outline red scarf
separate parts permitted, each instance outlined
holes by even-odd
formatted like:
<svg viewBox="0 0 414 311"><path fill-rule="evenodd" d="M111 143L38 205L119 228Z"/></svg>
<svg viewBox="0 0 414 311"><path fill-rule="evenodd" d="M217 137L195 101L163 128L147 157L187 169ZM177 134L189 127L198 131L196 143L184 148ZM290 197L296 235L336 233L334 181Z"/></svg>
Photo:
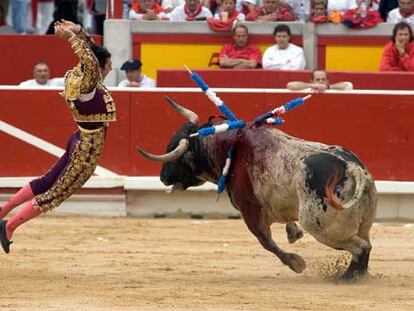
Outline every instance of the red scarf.
<svg viewBox="0 0 414 311"><path fill-rule="evenodd" d="M215 31L225 32L227 31L231 31L233 26L234 21L237 19L239 12L235 10L234 10L229 14L228 19L228 21L226 22L212 18L208 18L207 21L211 29Z"/></svg>
<svg viewBox="0 0 414 311"><path fill-rule="evenodd" d="M184 9L184 11L187 17L186 18L187 21L194 21L199 14L201 13L202 9L202 7L200 3L197 8L193 13L189 11L187 4L185 4Z"/></svg>

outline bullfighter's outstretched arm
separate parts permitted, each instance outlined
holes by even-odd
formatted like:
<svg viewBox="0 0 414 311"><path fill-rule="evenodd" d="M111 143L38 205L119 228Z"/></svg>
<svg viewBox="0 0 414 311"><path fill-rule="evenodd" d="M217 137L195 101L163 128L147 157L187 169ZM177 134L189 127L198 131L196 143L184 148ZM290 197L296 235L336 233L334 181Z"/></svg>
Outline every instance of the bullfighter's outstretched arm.
<svg viewBox="0 0 414 311"><path fill-rule="evenodd" d="M98 83L101 79L99 64L90 47L94 44L91 40L88 35L82 27L71 22L63 21L62 23L58 22L56 27L58 32L57 35L65 39L70 43L72 48L79 59L78 65L68 72L65 76L65 98L72 100L78 99L81 94L87 94L93 91Z"/></svg>

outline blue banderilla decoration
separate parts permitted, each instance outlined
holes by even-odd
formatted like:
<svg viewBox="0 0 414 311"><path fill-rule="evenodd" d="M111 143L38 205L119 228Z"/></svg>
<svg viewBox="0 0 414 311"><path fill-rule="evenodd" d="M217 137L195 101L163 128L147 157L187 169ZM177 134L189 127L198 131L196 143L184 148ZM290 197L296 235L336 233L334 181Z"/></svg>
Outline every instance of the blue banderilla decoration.
<svg viewBox="0 0 414 311"><path fill-rule="evenodd" d="M201 89L206 95L216 106L219 110L229 121L221 124L199 129L196 133L191 134L190 137L200 136L201 137L205 137L211 135L215 135L230 130L243 128L246 124L245 120L237 119L235 115L230 109L209 87L205 82L196 72L192 72L186 65L185 67L190 74L191 79L196 82ZM254 121L254 125L260 125L263 123L274 125L280 125L285 121L279 116L303 104L305 100L312 96L308 95L302 98L297 98L290 101L285 104L274 109L258 117ZM224 168L218 182L218 187L217 189L218 195L224 191L231 162L233 151L232 147L228 150Z"/></svg>

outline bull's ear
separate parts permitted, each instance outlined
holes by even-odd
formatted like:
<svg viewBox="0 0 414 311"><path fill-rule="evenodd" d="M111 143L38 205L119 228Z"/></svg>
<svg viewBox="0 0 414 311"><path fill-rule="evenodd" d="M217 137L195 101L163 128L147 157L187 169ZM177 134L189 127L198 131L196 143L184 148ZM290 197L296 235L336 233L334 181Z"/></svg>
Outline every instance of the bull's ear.
<svg viewBox="0 0 414 311"><path fill-rule="evenodd" d="M198 115L194 112L186 108L185 108L178 104L169 97L167 96L165 96L166 101L180 114L187 118L191 122L195 124L198 124L199 119Z"/></svg>
<svg viewBox="0 0 414 311"><path fill-rule="evenodd" d="M179 158L187 151L189 144L189 140L187 139L181 139L177 147L172 151L168 153L160 155L157 155L146 152L143 148L139 147L137 147L137 151L143 155L146 158L150 160L165 163L174 161Z"/></svg>

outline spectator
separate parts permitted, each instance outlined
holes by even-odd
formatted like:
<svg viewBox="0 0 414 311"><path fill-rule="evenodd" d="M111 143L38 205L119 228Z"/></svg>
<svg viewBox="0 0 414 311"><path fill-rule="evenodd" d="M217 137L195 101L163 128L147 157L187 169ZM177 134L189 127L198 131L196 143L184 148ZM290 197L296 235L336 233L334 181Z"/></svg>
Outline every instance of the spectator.
<svg viewBox="0 0 414 311"><path fill-rule="evenodd" d="M273 34L277 44L267 48L263 56L262 63L264 69L296 70L303 70L305 67L305 61L303 49L291 43L290 44L291 34L291 30L286 24L280 24L275 27Z"/></svg>
<svg viewBox="0 0 414 311"><path fill-rule="evenodd" d="M246 21L294 21L296 18L293 12L286 7L287 6L282 6L278 0L263 0L263 6L256 9L257 10L246 15Z"/></svg>
<svg viewBox="0 0 414 311"><path fill-rule="evenodd" d="M350 9L345 12L343 16L343 24L351 28L356 29L363 29L370 28L375 26L379 23L383 22L377 10L372 9L372 0L365 0L366 7L361 6L363 0L357 0L357 5L358 5L356 9Z"/></svg>
<svg viewBox="0 0 414 311"><path fill-rule="evenodd" d="M346 10L358 8L357 7L357 5L356 0L328 0L328 14L331 14L332 11L337 10L342 14L344 14Z"/></svg>
<svg viewBox="0 0 414 311"><path fill-rule="evenodd" d="M73 5L71 0L61 0L57 2L56 3L56 9L54 13L53 14L53 20L49 25L48 30L47 28L46 34L54 34L55 26L55 22L61 21L62 19L68 21L70 21L76 24L82 24L78 21L73 19L78 15L72 10L74 10Z"/></svg>
<svg viewBox="0 0 414 311"><path fill-rule="evenodd" d="M398 7L398 0L381 0L379 5L379 9L378 10L382 19L385 21L387 20L388 14L390 11Z"/></svg>
<svg viewBox="0 0 414 311"><path fill-rule="evenodd" d="M261 63L261 54L258 48L255 46L248 44L248 28L243 25L236 25L233 30L233 43L226 44L221 50L219 57L219 63L221 68L246 69L250 69L257 68Z"/></svg>
<svg viewBox="0 0 414 311"><path fill-rule="evenodd" d="M37 32L41 34L45 34L49 26L53 19L54 5L54 0L38 0L37 2L37 6L35 5L33 9L33 10L38 13L35 15L36 19L36 24L34 25L37 30ZM33 0L32 2L32 7L33 5Z"/></svg>
<svg viewBox="0 0 414 311"><path fill-rule="evenodd" d="M242 13L246 16L250 13L254 13L256 10L258 6L256 2L256 0L236 0L236 9L237 11ZM259 0L260 2L262 1L260 0Z"/></svg>
<svg viewBox="0 0 414 311"><path fill-rule="evenodd" d="M20 83L19 86L27 87L48 86L64 86L64 78L56 78L50 79L50 69L47 63L43 61L40 61L35 64L33 71L33 77L34 79L27 80Z"/></svg>
<svg viewBox="0 0 414 311"><path fill-rule="evenodd" d="M13 28L7 25L6 22L6 15L5 10L3 6L0 6L0 34L14 34L16 33Z"/></svg>
<svg viewBox="0 0 414 311"><path fill-rule="evenodd" d="M168 18L163 8L153 0L131 0L131 9L129 12L129 18L135 20L164 20Z"/></svg>
<svg viewBox="0 0 414 311"><path fill-rule="evenodd" d="M280 4L291 10L295 15L295 20L296 18L300 21L304 22L308 20L310 16L311 6L311 1L313 0L280 0Z"/></svg>
<svg viewBox="0 0 414 311"><path fill-rule="evenodd" d="M87 6L89 14L92 16L92 29L94 34L103 35L103 28L104 22L106 18L106 11L107 1L105 0L87 0Z"/></svg>
<svg viewBox="0 0 414 311"><path fill-rule="evenodd" d="M11 8L11 16L12 24L14 29L17 34L21 34L25 33L26 29L26 22L27 12L28 0L11 0L10 4Z"/></svg>
<svg viewBox="0 0 414 311"><path fill-rule="evenodd" d="M238 21L245 21L245 15L237 11L235 7L236 5L236 0L222 0L218 12L214 14L214 18L207 19L209 25L212 30L219 31L230 31L233 27Z"/></svg>
<svg viewBox="0 0 414 311"><path fill-rule="evenodd" d="M354 85L350 82L340 82L332 84L329 83L327 73L326 71L317 69L312 72L312 77L310 82L292 81L287 84L287 88L292 91L302 91L315 92L320 93L326 91L327 89L334 90L352 90Z"/></svg>
<svg viewBox="0 0 414 311"><path fill-rule="evenodd" d="M165 13L169 13L173 11L175 8L185 4L185 1L183 0L162 0L161 6L164 8L165 12Z"/></svg>
<svg viewBox="0 0 414 311"><path fill-rule="evenodd" d="M327 10L327 0L313 0L312 3L310 21L316 24L329 22L329 20Z"/></svg>
<svg viewBox="0 0 414 311"><path fill-rule="evenodd" d="M414 0L399 0L398 3L398 8L396 8L392 10L388 13L387 22L388 23L394 23L405 22L409 24L414 25Z"/></svg>
<svg viewBox="0 0 414 311"><path fill-rule="evenodd" d="M245 20L245 15L242 13L236 10L236 0L221 0L221 4L218 11L214 16L215 19L218 19L223 22L243 21Z"/></svg>
<svg viewBox="0 0 414 311"><path fill-rule="evenodd" d="M182 5L174 9L171 13L170 20L173 21L188 21L201 20L205 20L212 17L210 10L202 6L199 0L185 0L185 4Z"/></svg>
<svg viewBox="0 0 414 311"><path fill-rule="evenodd" d="M413 31L411 27L407 22L401 22L396 24L393 30L393 34L390 41L384 48L380 63L380 71L414 71L414 52Z"/></svg>
<svg viewBox="0 0 414 311"><path fill-rule="evenodd" d="M121 81L118 85L120 87L137 87L141 88L146 87L153 88L151 87L156 87L156 82L152 79L146 76L141 72L142 64L140 60L131 60L124 62L120 69L125 71L127 79Z"/></svg>

